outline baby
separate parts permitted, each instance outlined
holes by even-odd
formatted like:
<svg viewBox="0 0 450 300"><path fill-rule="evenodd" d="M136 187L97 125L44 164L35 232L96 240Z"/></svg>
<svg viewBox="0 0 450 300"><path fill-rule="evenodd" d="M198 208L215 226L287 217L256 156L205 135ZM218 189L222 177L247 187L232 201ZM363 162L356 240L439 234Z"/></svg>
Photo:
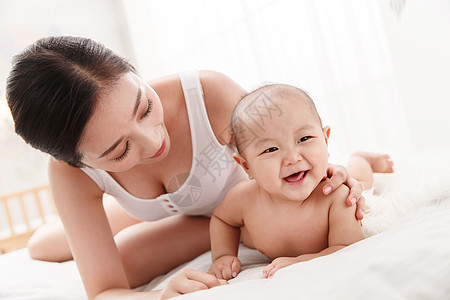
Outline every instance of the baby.
<svg viewBox="0 0 450 300"><path fill-rule="evenodd" d="M276 84L265 86L245 96L238 104L233 112L231 127L238 152L233 156L236 162L242 166L250 180L239 183L231 189L225 199L216 209L211 219L210 228L212 256L212 264L208 272L219 278L227 280L236 276L239 271L241 263L237 256L240 239L248 247L256 249L274 261L263 270L263 276L269 278L278 270L289 265L333 253L364 238L360 223L355 217L355 206L349 207L344 203L350 190L343 184L334 192L326 197L321 190L328 181L326 174L329 154L327 146L330 133L330 126L323 127L312 99L302 90L292 86ZM392 163L388 155L363 152L358 152L351 156L347 167L350 175L363 183L365 189L371 189L373 182L373 172L393 172Z"/></svg>

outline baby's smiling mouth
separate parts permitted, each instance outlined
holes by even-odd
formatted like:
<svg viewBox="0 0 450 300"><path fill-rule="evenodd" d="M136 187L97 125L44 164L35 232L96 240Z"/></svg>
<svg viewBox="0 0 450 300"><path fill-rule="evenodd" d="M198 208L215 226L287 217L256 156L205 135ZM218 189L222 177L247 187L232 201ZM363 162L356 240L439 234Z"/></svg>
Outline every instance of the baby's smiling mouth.
<svg viewBox="0 0 450 300"><path fill-rule="evenodd" d="M301 171L292 174L288 176L283 178L283 180L287 181L289 183L295 183L300 181L305 177L308 172L309 171Z"/></svg>

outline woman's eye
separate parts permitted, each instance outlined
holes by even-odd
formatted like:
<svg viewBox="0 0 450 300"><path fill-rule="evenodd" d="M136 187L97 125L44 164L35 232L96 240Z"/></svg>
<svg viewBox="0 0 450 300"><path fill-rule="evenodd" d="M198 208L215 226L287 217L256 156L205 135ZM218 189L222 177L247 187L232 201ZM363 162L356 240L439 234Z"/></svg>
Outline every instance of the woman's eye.
<svg viewBox="0 0 450 300"><path fill-rule="evenodd" d="M127 154L128 156L129 150L129 143L127 140L126 145L124 152L119 156L120 157L115 158L115 161L119 162L126 158Z"/></svg>
<svg viewBox="0 0 450 300"><path fill-rule="evenodd" d="M278 150L278 148L276 147L271 147L267 149L262 152L261 154L266 153L268 153L273 152Z"/></svg>
<svg viewBox="0 0 450 300"><path fill-rule="evenodd" d="M311 136L304 136L306 137L302 137L298 142L303 142L311 138Z"/></svg>
<svg viewBox="0 0 450 300"><path fill-rule="evenodd" d="M142 117L143 118L147 116L148 116L152 109L152 101L148 100L148 106L146 111L145 112Z"/></svg>

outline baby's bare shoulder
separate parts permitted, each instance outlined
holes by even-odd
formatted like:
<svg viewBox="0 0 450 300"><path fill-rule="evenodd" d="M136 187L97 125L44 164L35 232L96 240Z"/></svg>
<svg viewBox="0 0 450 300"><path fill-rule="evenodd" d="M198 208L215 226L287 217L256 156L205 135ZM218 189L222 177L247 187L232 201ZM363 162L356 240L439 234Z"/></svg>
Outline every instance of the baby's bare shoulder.
<svg viewBox="0 0 450 300"><path fill-rule="evenodd" d="M330 197L330 204L342 204L346 207L345 201L348 196L350 191L349 187L343 184L342 184L333 192L329 195Z"/></svg>
<svg viewBox="0 0 450 300"><path fill-rule="evenodd" d="M255 180L246 180L241 182L240 182L231 188L228 194L234 197L247 198L251 196L253 196L259 191L259 187Z"/></svg>
<svg viewBox="0 0 450 300"><path fill-rule="evenodd" d="M218 206L215 210L214 213L216 216L223 217L223 215L241 215L243 211L247 210L251 205L252 199L256 198L254 192L255 191L254 182L248 180L239 183L232 187L227 194L225 198Z"/></svg>
<svg viewBox="0 0 450 300"><path fill-rule="evenodd" d="M325 186L329 181L329 179L326 179L319 183L319 184L314 191L313 195L314 195L315 199L320 200L328 200L329 205L330 205L336 202L341 202L345 204L345 201L350 191L350 190L347 186L343 184L338 187L335 191L328 195L324 195L323 190Z"/></svg>

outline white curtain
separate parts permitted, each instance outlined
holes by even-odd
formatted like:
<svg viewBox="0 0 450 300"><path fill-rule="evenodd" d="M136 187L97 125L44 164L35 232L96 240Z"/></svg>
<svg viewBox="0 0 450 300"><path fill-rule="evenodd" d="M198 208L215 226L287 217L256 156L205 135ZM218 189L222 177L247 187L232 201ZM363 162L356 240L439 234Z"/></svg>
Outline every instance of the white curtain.
<svg viewBox="0 0 450 300"><path fill-rule="evenodd" d="M388 152L394 157L411 151L411 140L392 68L378 0L271 0L122 0L129 31L135 55L134 61L141 75L148 79L187 69L211 69L225 73L249 91L267 82L290 83L305 89L313 98L325 124L332 127L330 145L331 161L344 163L351 152L359 149Z"/></svg>

